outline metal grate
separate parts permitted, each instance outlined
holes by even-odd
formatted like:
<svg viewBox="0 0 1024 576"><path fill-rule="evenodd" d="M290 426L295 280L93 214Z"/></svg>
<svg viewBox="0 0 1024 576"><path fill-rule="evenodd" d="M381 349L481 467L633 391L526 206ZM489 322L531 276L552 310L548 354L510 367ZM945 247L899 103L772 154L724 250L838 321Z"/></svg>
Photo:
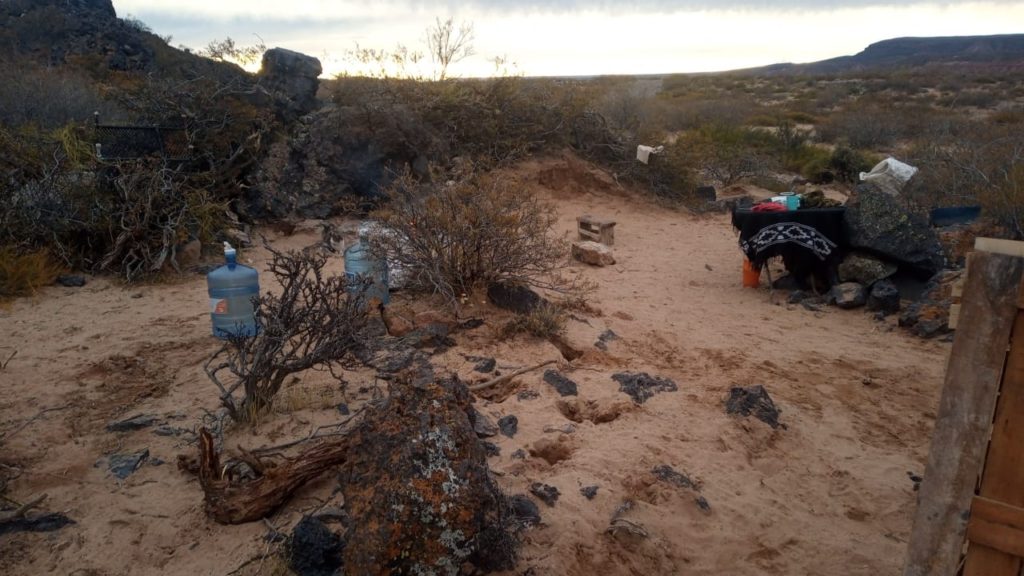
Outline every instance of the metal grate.
<svg viewBox="0 0 1024 576"><path fill-rule="evenodd" d="M100 124L97 117L95 128L95 139L98 154L102 159L115 160L134 159L148 156L157 155L170 160L188 160L191 156L185 128L131 125L106 125Z"/></svg>

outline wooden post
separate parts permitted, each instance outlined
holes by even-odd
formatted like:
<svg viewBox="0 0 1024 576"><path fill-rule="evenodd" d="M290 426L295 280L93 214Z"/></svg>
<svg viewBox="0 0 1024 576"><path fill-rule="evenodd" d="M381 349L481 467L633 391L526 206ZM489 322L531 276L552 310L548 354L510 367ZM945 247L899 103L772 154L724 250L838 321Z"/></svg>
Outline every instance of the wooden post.
<svg viewBox="0 0 1024 576"><path fill-rule="evenodd" d="M1024 445L1024 352L1024 311L1017 310L1010 346L996 409L991 438L978 496L974 498L968 530L969 543L963 576L1020 576L1024 550L1024 460L1020 457Z"/></svg>
<svg viewBox="0 0 1024 576"><path fill-rule="evenodd" d="M928 461L919 495L919 503L908 547L904 576L953 576L957 573L965 540L970 508L985 457L1009 342L1018 311L1019 292L1024 276L1024 259L998 254L975 252L969 255L969 265L961 305L960 320L947 368L946 378L940 402Z"/></svg>

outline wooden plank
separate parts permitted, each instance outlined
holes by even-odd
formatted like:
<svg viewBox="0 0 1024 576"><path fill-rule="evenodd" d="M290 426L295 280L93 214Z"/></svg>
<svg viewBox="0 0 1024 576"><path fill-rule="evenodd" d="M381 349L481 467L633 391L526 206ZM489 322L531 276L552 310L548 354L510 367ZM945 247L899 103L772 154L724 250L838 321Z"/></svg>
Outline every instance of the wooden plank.
<svg viewBox="0 0 1024 576"><path fill-rule="evenodd" d="M960 322L947 366L946 378L938 409L929 456L903 572L904 576L951 576L957 572L965 536L969 509L986 451L1008 343L1017 311L1018 286L1024 277L1024 259L984 252L974 252L967 257L970 263L961 306Z"/></svg>
<svg viewBox="0 0 1024 576"><path fill-rule="evenodd" d="M1010 240L981 237L977 237L975 243L975 250L980 251L1019 257L1024 257L1024 242Z"/></svg>
<svg viewBox="0 0 1024 576"><path fill-rule="evenodd" d="M1024 557L1024 509L981 497L976 497L972 503L971 516L968 524L969 556L968 564L971 562L970 556L976 545L981 545L1011 556ZM971 568L965 568L966 575Z"/></svg>
<svg viewBox="0 0 1024 576"><path fill-rule="evenodd" d="M1024 448L1024 311L1017 310L992 429L992 434L979 492L981 497L1012 508L1024 507L1024 459L1019 457ZM969 544L964 571L964 576L1018 576L1021 568L1021 558L1024 554L1024 539L1019 539L1021 554L1006 550L1001 539L995 538L982 543L986 545L979 549ZM987 526L988 531L976 536L983 537L997 535L1001 538L1010 538L1012 534L997 525ZM983 506L978 510L984 514L992 511L993 506ZM1004 515L1008 513L1006 509L999 511ZM980 523L986 524L984 517Z"/></svg>
<svg viewBox="0 0 1024 576"><path fill-rule="evenodd" d="M953 330L957 329L959 323L959 319L961 308L961 304L951 304L949 314L948 327Z"/></svg>

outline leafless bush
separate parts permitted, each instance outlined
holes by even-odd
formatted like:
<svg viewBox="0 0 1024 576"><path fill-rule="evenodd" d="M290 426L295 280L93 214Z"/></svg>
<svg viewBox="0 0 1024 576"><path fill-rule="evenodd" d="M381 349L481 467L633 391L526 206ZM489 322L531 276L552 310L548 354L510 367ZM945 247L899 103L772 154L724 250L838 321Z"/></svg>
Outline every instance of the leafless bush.
<svg viewBox="0 0 1024 576"><path fill-rule="evenodd" d="M1024 136L1013 126L996 127L978 124L943 135L937 134L914 150L911 161L921 169L904 194L913 202L925 207L979 203L985 214L1010 231L1016 238L1024 238Z"/></svg>
<svg viewBox="0 0 1024 576"><path fill-rule="evenodd" d="M107 238L110 243L98 264L98 269L120 273L130 282L163 269L166 263L178 270L177 247L193 238L211 239L217 220L226 207L213 201L204 189L192 187L180 167L173 167L159 160L121 162L113 167L113 211L107 225Z"/></svg>
<svg viewBox="0 0 1024 576"><path fill-rule="evenodd" d="M469 294L478 286L501 281L546 288L566 287L568 283L556 273L567 252L565 243L551 237L557 218L553 207L541 201L521 185L506 177L490 175L478 176L444 185L418 184L407 174L397 179L387 193L389 203L375 215L389 232L378 235L376 249L394 263L404 268L413 287L441 294L453 304L461 294Z"/></svg>
<svg viewBox="0 0 1024 576"><path fill-rule="evenodd" d="M250 422L271 407L286 378L293 374L311 369L329 370L335 376L334 369L349 367L356 363L353 353L365 340L364 328L367 322L364 299L365 286L352 284L343 276L327 276L324 271L327 256L314 252L280 252L268 247L272 254L270 272L281 287L279 296L269 292L255 300L258 332L255 336L233 336L207 361L205 368L207 375L220 391L220 401L232 419L239 422Z"/></svg>

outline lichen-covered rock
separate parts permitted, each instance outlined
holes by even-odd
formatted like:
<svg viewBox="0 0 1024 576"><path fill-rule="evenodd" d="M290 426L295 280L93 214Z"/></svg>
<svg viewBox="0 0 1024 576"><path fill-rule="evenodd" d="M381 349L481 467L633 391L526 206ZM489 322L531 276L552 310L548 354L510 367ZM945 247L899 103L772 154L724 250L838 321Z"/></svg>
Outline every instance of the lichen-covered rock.
<svg viewBox="0 0 1024 576"><path fill-rule="evenodd" d="M878 281L889 277L896 273L897 269L896 265L882 260L871 255L858 252L852 252L844 258L838 269L839 278L843 282L856 282L869 287Z"/></svg>
<svg viewBox="0 0 1024 576"><path fill-rule="evenodd" d="M345 535L344 572L355 576L395 574L457 576L467 562L480 571L506 570L514 567L517 523L506 498L499 491L489 475L484 448L478 440L469 415L472 408L469 390L455 378L419 380L420 385L404 382L391 386L391 395L383 408L372 412L354 432L354 450L346 466L342 486L347 509L352 521Z"/></svg>
<svg viewBox="0 0 1024 576"><path fill-rule="evenodd" d="M849 242L852 248L864 250L897 262L926 277L939 272L944 266L944 254L937 236L924 217L910 212L902 206L897 198L871 186L860 186L856 196L848 203L844 219Z"/></svg>
<svg viewBox="0 0 1024 576"><path fill-rule="evenodd" d="M579 241L572 244L571 252L574 259L587 264L600 267L615 264L615 260L611 249L601 243L590 241Z"/></svg>

